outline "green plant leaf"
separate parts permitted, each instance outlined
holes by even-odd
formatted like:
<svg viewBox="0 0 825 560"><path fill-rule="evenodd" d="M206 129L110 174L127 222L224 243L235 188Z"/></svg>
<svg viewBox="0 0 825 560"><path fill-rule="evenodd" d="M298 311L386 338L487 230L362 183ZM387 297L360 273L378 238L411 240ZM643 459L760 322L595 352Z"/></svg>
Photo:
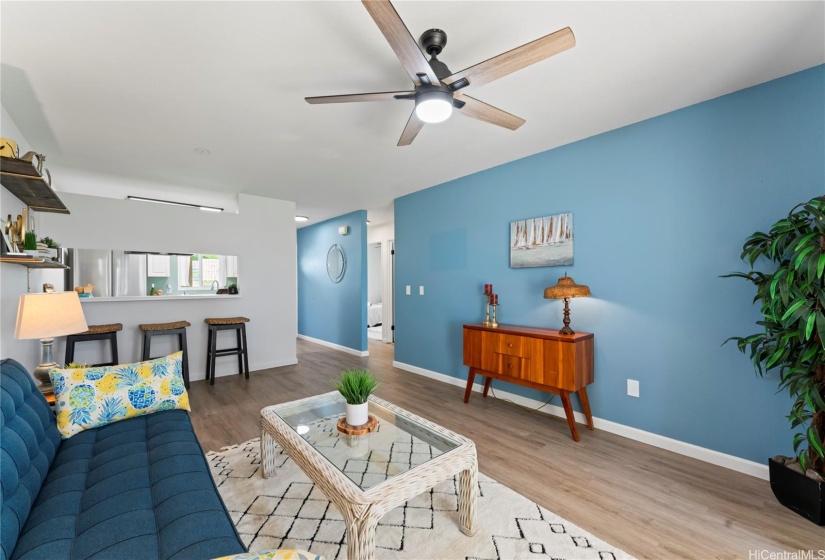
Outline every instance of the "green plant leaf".
<svg viewBox="0 0 825 560"><path fill-rule="evenodd" d="M784 322L784 321L792 317L799 310L803 308L806 304L810 307L810 303L805 299L799 299L792 304L780 319Z"/></svg>
<svg viewBox="0 0 825 560"><path fill-rule="evenodd" d="M823 449L823 443L817 431L814 426L809 426L807 433L807 439L810 445L811 445L819 457L825 457L825 449Z"/></svg>
<svg viewBox="0 0 825 560"><path fill-rule="evenodd" d="M813 331L817 314L815 312L808 316L805 332L805 340L809 340Z"/></svg>
<svg viewBox="0 0 825 560"><path fill-rule="evenodd" d="M808 243L813 239L818 236L818 232L812 232L803 236L798 242L794 248L794 251L798 251L802 246Z"/></svg>
<svg viewBox="0 0 825 560"><path fill-rule="evenodd" d="M801 433L798 433L794 435L793 441L793 445L795 452L798 452L799 448L802 443L806 441L806 435Z"/></svg>
<svg viewBox="0 0 825 560"><path fill-rule="evenodd" d="M821 311L817 311L816 316L816 322L817 332L820 339L820 344L824 351L825 349L825 314Z"/></svg>

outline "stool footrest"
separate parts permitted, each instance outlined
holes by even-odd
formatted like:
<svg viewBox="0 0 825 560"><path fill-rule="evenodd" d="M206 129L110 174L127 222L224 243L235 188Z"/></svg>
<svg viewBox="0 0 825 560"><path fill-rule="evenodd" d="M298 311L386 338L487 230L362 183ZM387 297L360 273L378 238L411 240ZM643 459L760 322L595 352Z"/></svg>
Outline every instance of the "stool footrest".
<svg viewBox="0 0 825 560"><path fill-rule="evenodd" d="M233 355L243 353L243 349L241 348L235 348L231 349L216 350L214 355L218 356Z"/></svg>

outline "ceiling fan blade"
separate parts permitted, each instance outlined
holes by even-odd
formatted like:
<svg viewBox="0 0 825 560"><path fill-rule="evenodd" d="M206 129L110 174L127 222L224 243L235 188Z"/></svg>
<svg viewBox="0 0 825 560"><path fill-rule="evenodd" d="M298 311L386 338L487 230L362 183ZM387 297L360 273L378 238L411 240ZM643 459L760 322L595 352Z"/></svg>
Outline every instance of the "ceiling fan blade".
<svg viewBox="0 0 825 560"><path fill-rule="evenodd" d="M415 91L400 91L398 92L383 92L356 94L351 94L328 96L308 97L304 99L309 103L314 104L343 103L354 102L382 101L398 99L414 99Z"/></svg>
<svg viewBox="0 0 825 560"><path fill-rule="evenodd" d="M429 83L438 86L440 82L428 62L415 40L389 0L362 0L362 2L381 31L416 86Z"/></svg>
<svg viewBox="0 0 825 560"><path fill-rule="evenodd" d="M414 108L413 111L398 142L397 146L405 146L410 145L423 127L425 123L418 118Z"/></svg>
<svg viewBox="0 0 825 560"><path fill-rule="evenodd" d="M464 103L461 107L456 107L459 113L492 124L513 130L517 129L527 121L488 104L466 95L457 96L456 99Z"/></svg>
<svg viewBox="0 0 825 560"><path fill-rule="evenodd" d="M444 78L442 82L448 85L464 80L469 83L454 89L463 93L536 63L575 46L575 38L571 29L568 27L492 58Z"/></svg>

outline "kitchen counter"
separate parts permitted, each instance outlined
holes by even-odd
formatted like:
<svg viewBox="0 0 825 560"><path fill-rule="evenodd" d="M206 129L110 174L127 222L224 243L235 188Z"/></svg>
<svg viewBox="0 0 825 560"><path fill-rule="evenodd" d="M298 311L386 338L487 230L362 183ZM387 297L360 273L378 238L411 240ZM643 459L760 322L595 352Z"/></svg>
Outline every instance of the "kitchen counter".
<svg viewBox="0 0 825 560"><path fill-rule="evenodd" d="M176 300L195 300L200 301L204 300L225 299L238 299L242 297L240 294L230 295L219 295L212 293L206 294L172 295L152 296L132 296L79 298L82 304L91 303L120 302L128 302L133 301L138 302L153 301Z"/></svg>

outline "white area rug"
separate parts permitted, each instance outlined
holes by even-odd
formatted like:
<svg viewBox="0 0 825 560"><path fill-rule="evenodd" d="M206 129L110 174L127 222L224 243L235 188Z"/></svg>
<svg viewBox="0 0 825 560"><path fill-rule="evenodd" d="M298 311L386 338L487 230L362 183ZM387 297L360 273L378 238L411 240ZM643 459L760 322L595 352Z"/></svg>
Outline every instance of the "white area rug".
<svg viewBox="0 0 825 560"><path fill-rule="evenodd" d="M376 535L376 559L435 560L549 559L602 560L633 558L479 472L478 530L474 537L463 536L458 527L456 480L445 482L388 513L379 524ZM219 490L240 534L251 551L284 548L306 549L329 560L346 559L345 530L341 515L289 457L282 453L278 457L278 471L275 477L262 479L259 440L254 440L206 454Z"/></svg>

